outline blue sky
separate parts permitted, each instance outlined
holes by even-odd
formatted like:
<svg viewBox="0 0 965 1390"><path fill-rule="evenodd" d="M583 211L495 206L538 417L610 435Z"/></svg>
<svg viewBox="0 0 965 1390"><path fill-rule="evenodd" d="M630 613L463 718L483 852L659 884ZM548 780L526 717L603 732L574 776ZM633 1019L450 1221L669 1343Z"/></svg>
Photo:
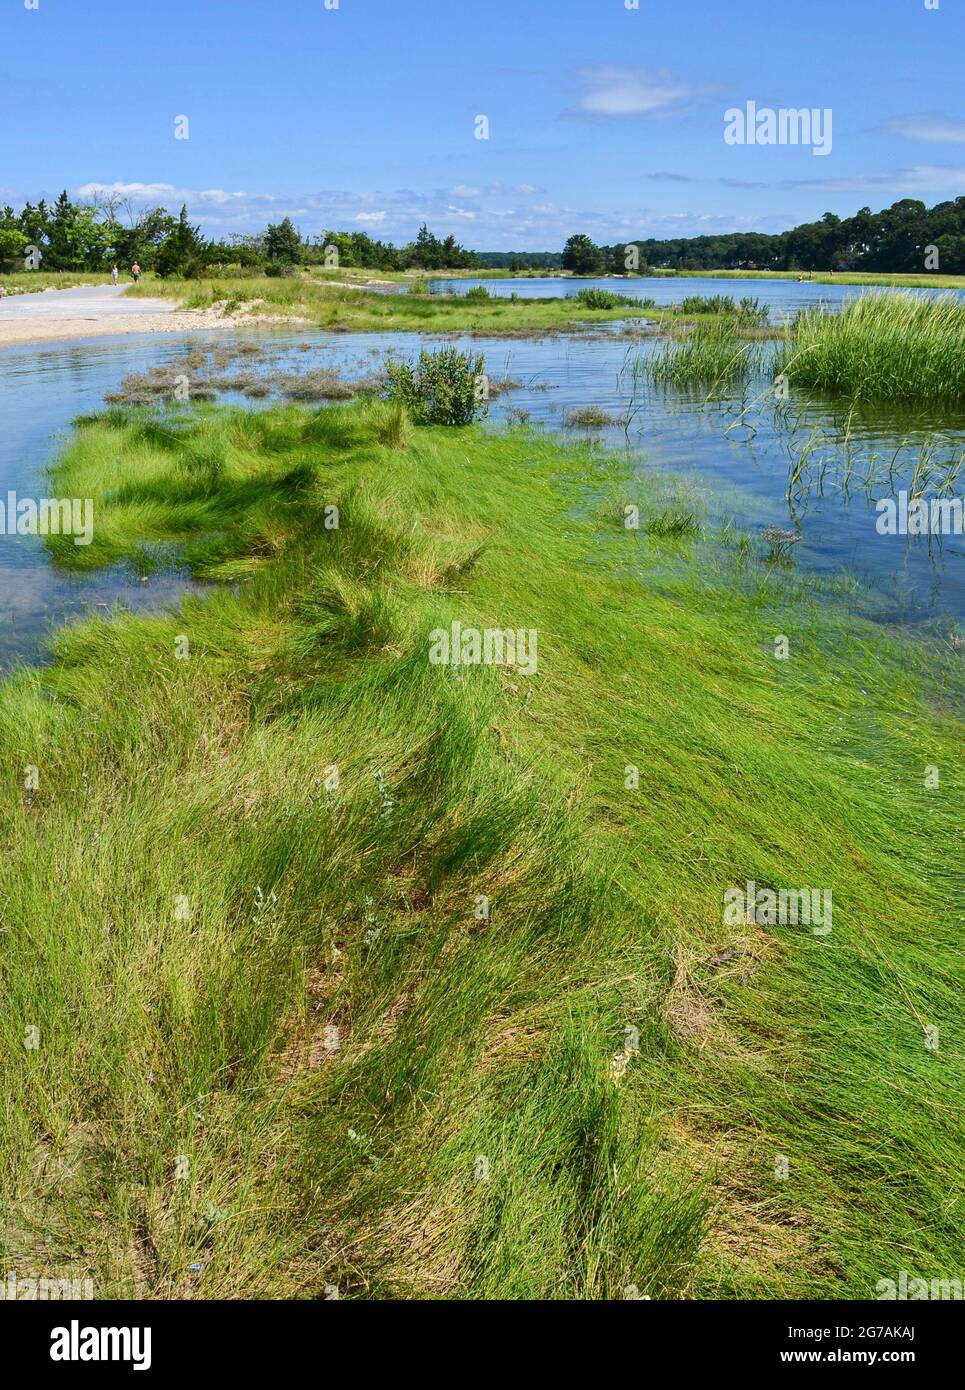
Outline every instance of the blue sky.
<svg viewBox="0 0 965 1390"><path fill-rule="evenodd" d="M930 203L965 193L965 86L962 82L963 0L832 0L795 5L765 0L641 0L634 10L623 0L339 0L334 10L320 0L46 0L0 0L0 199L15 202L101 186L116 188L138 203L182 203L211 236L253 230L289 214L307 236L332 226L406 242L423 222L477 249L555 249L575 230L601 241L734 230L776 231L833 210L842 215L912 195ZM802 146L727 145L723 112L751 100L761 107L831 109L833 143L825 158ZM189 117L189 139L175 139L176 117ZM489 139L474 138L479 115L489 119Z"/></svg>

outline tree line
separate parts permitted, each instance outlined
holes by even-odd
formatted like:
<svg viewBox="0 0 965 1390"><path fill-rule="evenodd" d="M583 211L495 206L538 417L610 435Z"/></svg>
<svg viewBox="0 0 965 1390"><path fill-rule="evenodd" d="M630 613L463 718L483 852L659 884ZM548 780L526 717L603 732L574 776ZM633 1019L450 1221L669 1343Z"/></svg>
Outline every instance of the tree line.
<svg viewBox="0 0 965 1390"><path fill-rule="evenodd" d="M0 211L0 271L45 270L99 271L137 261L144 270L189 278L237 267L283 276L299 265L338 266L376 270L519 269L561 267L580 275L642 273L654 270L809 270L965 273L965 196L928 207L917 199L903 199L875 214L867 206L845 220L829 212L820 219L777 234L750 232L668 239L647 238L600 246L584 233L569 237L562 252L474 252L459 245L451 234L440 240L423 224L414 240L401 248L359 232L326 231L313 238L304 238L288 217L258 233L209 241L190 221L185 206L177 217L162 207L138 209L128 200L106 194L90 203L74 203L64 191L53 204L28 202L18 213L9 205Z"/></svg>
<svg viewBox="0 0 965 1390"><path fill-rule="evenodd" d="M291 273L297 265L342 266L388 270L474 268L478 263L473 253L459 245L452 235L439 239L423 224L414 241L400 248L371 238L364 233L327 231L312 239L303 238L289 217L253 235L232 235L222 241L206 239L190 221L185 206L177 217L162 207L138 209L127 200L106 195L89 203L74 203L65 191L52 203L27 203L18 213L9 205L0 210L0 270L103 271L115 264L126 267L136 262L160 275L193 278L235 266L272 274Z"/></svg>
<svg viewBox="0 0 965 1390"><path fill-rule="evenodd" d="M779 234L733 233L686 238L633 240L613 246L597 245L581 233L568 239L562 255L562 267L578 274L626 273L631 269L646 274L648 270L818 270L922 273L931 270L950 274L965 273L965 196L928 207L917 199L903 199L875 214L867 206L845 220L828 211L819 221L803 224Z"/></svg>

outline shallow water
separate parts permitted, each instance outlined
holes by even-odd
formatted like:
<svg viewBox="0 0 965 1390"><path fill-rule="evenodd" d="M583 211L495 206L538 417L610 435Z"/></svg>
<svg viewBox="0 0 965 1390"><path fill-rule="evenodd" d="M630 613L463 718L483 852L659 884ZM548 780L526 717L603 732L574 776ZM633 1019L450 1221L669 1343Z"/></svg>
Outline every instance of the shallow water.
<svg viewBox="0 0 965 1390"><path fill-rule="evenodd" d="M488 426L502 429L525 410L530 423L560 430L571 439L591 438L631 454L634 464L662 479L669 473L684 481L711 523L730 522L754 534L770 524L800 531L802 540L792 548L794 567L831 576L847 569L865 583L850 598L857 611L924 630L965 620L965 540L888 537L876 533L874 502L906 484L923 448L932 452L934 465L965 450L965 418L887 413L853 415L833 404L791 399L782 417L770 400L735 396L707 403L698 394L654 387L633 374L635 357L663 350L659 339L632 342L607 334L587 338L467 340L456 344L485 354L488 377L519 382L490 402ZM188 335L138 336L5 349L0 354L0 498L12 489L22 497L45 496L44 472L75 416L102 409L103 395L128 374L170 363L192 348L228 346L243 337L219 332ZM48 628L95 606L121 602L135 609L156 609L172 602L186 586L183 576L153 576L146 582L124 567L78 580L53 569L42 538L0 536L0 673L18 659L38 660ZM342 367L348 377L369 376L386 354L414 357L424 344L416 334L335 334L306 330L250 330L242 336L269 346L271 361L245 361L245 370L303 372L326 366ZM589 405L630 420L590 432L566 426L566 413ZM787 483L795 460L807 440L811 447L807 474L789 500ZM892 467L888 481L862 487L874 457L876 472Z"/></svg>
<svg viewBox="0 0 965 1390"><path fill-rule="evenodd" d="M441 279L429 281L430 293L464 295L474 287L483 286L494 296L508 297L515 293L522 298L551 298L575 296L583 289L601 289L639 299L653 299L659 308L678 303L685 297L725 295L737 301L744 297L756 298L768 308L772 322L792 317L798 310L820 304L836 307L863 294L896 292L886 287L853 286L790 280L741 278L737 279L676 276L656 276L635 279L546 277ZM965 291L925 289L900 292L930 297L946 294L961 296Z"/></svg>

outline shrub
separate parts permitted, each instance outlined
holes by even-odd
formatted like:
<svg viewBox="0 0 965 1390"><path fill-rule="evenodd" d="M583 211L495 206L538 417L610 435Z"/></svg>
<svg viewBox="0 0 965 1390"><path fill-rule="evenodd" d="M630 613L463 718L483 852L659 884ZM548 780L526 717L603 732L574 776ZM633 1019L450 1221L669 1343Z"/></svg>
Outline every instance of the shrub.
<svg viewBox="0 0 965 1390"><path fill-rule="evenodd" d="M402 403L417 424L466 425L485 410L478 387L485 365L484 356L461 352L454 347L446 347L433 352L422 350L416 368L407 362L386 362L387 385L385 389L388 398Z"/></svg>
<svg viewBox="0 0 965 1390"><path fill-rule="evenodd" d="M707 296L687 296L681 301L680 308L681 312L688 314L733 314L737 313L737 307L732 297L723 295Z"/></svg>
<svg viewBox="0 0 965 1390"><path fill-rule="evenodd" d="M581 304L588 308L598 310L609 310L625 305L637 306L639 302L633 297L621 295L604 289L594 288L584 288L579 291L575 297Z"/></svg>
<svg viewBox="0 0 965 1390"><path fill-rule="evenodd" d="M491 296L487 287L481 285L474 287L467 291L464 297L467 300L489 300Z"/></svg>
<svg viewBox="0 0 965 1390"><path fill-rule="evenodd" d="M741 298L738 311L738 316L744 323L761 326L767 323L769 319L769 309L756 297L746 296Z"/></svg>

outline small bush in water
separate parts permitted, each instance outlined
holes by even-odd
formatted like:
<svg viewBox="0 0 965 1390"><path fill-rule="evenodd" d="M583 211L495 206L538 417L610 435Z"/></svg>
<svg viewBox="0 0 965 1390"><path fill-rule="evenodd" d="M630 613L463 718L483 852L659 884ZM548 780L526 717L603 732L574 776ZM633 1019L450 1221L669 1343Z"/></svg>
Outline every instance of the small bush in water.
<svg viewBox="0 0 965 1390"><path fill-rule="evenodd" d="M688 314L733 314L737 313L737 307L732 297L724 295L704 296L695 295L687 296L681 301L680 310Z"/></svg>
<svg viewBox="0 0 965 1390"><path fill-rule="evenodd" d="M485 410L478 387L486 364L483 355L463 353L451 346L432 352L422 350L416 368L408 363L389 361L386 365L388 398L403 403L417 424L466 425Z"/></svg>
<svg viewBox="0 0 965 1390"><path fill-rule="evenodd" d="M746 296L741 298L739 305L739 316L744 323L761 326L767 323L769 319L769 310L757 297Z"/></svg>
<svg viewBox="0 0 965 1390"><path fill-rule="evenodd" d="M623 305L638 305L639 301L632 297L620 295L608 290L596 288L582 288L575 297L581 304L590 309L605 310L613 309Z"/></svg>
<svg viewBox="0 0 965 1390"><path fill-rule="evenodd" d="M488 300L490 297L490 293L487 287L482 285L474 287L467 291L464 297L467 300Z"/></svg>

